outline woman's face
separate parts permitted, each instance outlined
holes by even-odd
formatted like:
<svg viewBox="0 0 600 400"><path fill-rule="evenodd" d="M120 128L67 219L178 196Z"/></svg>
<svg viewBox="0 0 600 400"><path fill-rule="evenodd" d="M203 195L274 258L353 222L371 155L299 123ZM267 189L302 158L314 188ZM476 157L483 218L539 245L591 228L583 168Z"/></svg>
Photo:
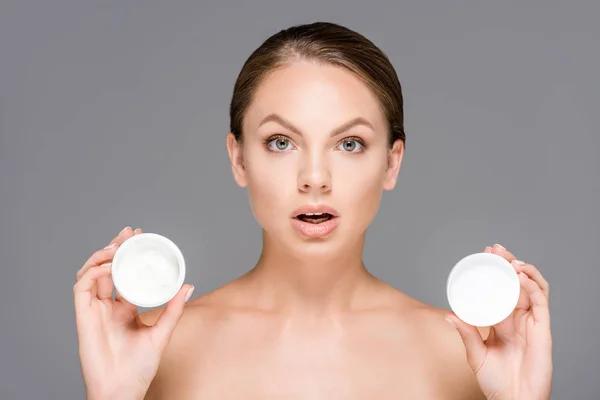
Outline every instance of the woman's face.
<svg viewBox="0 0 600 400"><path fill-rule="evenodd" d="M243 134L244 138L241 147L229 134L228 147L235 179L240 186L248 187L251 206L255 216L269 239L290 251L304 255L308 252L323 256L355 246L362 237L377 211L383 190L390 190L394 187L402 158L403 148L401 141L397 141L391 150L388 146L387 123L376 98L366 85L352 73L339 67L318 65L307 62L295 62L268 75L258 88L244 118ZM307 205L325 205L334 209L337 215L336 221L323 224L317 229L299 222L294 216L297 208Z"/></svg>

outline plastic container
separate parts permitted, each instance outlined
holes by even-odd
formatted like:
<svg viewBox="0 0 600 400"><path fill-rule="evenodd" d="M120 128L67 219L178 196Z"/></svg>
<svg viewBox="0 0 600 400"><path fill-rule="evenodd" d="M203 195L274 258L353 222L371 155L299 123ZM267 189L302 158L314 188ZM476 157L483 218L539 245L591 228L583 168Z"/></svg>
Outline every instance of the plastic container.
<svg viewBox="0 0 600 400"><path fill-rule="evenodd" d="M452 269L447 280L447 298L452 310L460 319L468 324L479 327L492 326L504 320L515 310L520 294L520 283L518 275L513 266L507 260L500 256L492 253L475 253L461 259Z"/></svg>
<svg viewBox="0 0 600 400"><path fill-rule="evenodd" d="M160 306L166 303L176 295L184 282L186 270L184 257L176 244L164 236L153 233L142 233L125 240L117 250L112 262L112 278L116 290L124 299L137 306L150 308Z"/></svg>

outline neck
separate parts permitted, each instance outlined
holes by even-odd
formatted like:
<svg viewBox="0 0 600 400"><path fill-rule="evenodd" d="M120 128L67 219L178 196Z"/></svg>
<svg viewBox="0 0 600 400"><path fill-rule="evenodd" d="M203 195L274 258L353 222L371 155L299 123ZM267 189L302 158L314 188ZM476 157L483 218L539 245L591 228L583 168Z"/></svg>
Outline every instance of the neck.
<svg viewBox="0 0 600 400"><path fill-rule="evenodd" d="M368 289L372 288L377 280L366 269L362 260L362 253L365 239L364 234L356 243L352 243L344 248L333 250L333 243L302 243L299 250L295 252L283 246L263 231L263 250L255 267L245 276L255 289L257 305L261 308L284 311L288 314L310 315L315 316L341 313L350 309L355 305L363 302Z"/></svg>

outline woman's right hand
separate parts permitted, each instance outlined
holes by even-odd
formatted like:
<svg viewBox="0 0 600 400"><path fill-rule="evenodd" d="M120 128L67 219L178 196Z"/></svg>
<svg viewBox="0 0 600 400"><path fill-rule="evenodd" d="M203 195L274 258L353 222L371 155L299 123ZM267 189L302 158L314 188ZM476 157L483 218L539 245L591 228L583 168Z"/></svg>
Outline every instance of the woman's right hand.
<svg viewBox="0 0 600 400"><path fill-rule="evenodd" d="M79 352L83 378L88 399L143 399L158 369L160 359L184 310L184 306L194 287L188 284L184 285L173 299L169 301L154 325L148 326L141 322L136 306L128 302L117 293L113 301L112 297L113 287L110 264L119 245L132 236L141 233L140 229L133 230L128 226L112 240L107 248L95 252L77 273L77 280L74 286L74 301Z"/></svg>

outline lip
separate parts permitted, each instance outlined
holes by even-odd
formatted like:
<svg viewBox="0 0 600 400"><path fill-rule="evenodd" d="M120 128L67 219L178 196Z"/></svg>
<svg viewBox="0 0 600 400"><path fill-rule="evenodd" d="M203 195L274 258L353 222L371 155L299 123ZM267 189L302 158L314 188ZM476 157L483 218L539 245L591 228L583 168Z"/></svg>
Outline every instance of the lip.
<svg viewBox="0 0 600 400"><path fill-rule="evenodd" d="M309 238L324 238L328 236L336 229L339 224L339 217L334 217L326 221L318 224L314 224L309 222L305 222L297 218L293 218L290 220L293 227L303 236Z"/></svg>
<svg viewBox="0 0 600 400"><path fill-rule="evenodd" d="M318 213L326 213L331 214L334 218L339 217L339 213L333 208L329 206L324 204L320 204L312 205L308 204L300 207L293 211L290 218L296 218L299 214Z"/></svg>

